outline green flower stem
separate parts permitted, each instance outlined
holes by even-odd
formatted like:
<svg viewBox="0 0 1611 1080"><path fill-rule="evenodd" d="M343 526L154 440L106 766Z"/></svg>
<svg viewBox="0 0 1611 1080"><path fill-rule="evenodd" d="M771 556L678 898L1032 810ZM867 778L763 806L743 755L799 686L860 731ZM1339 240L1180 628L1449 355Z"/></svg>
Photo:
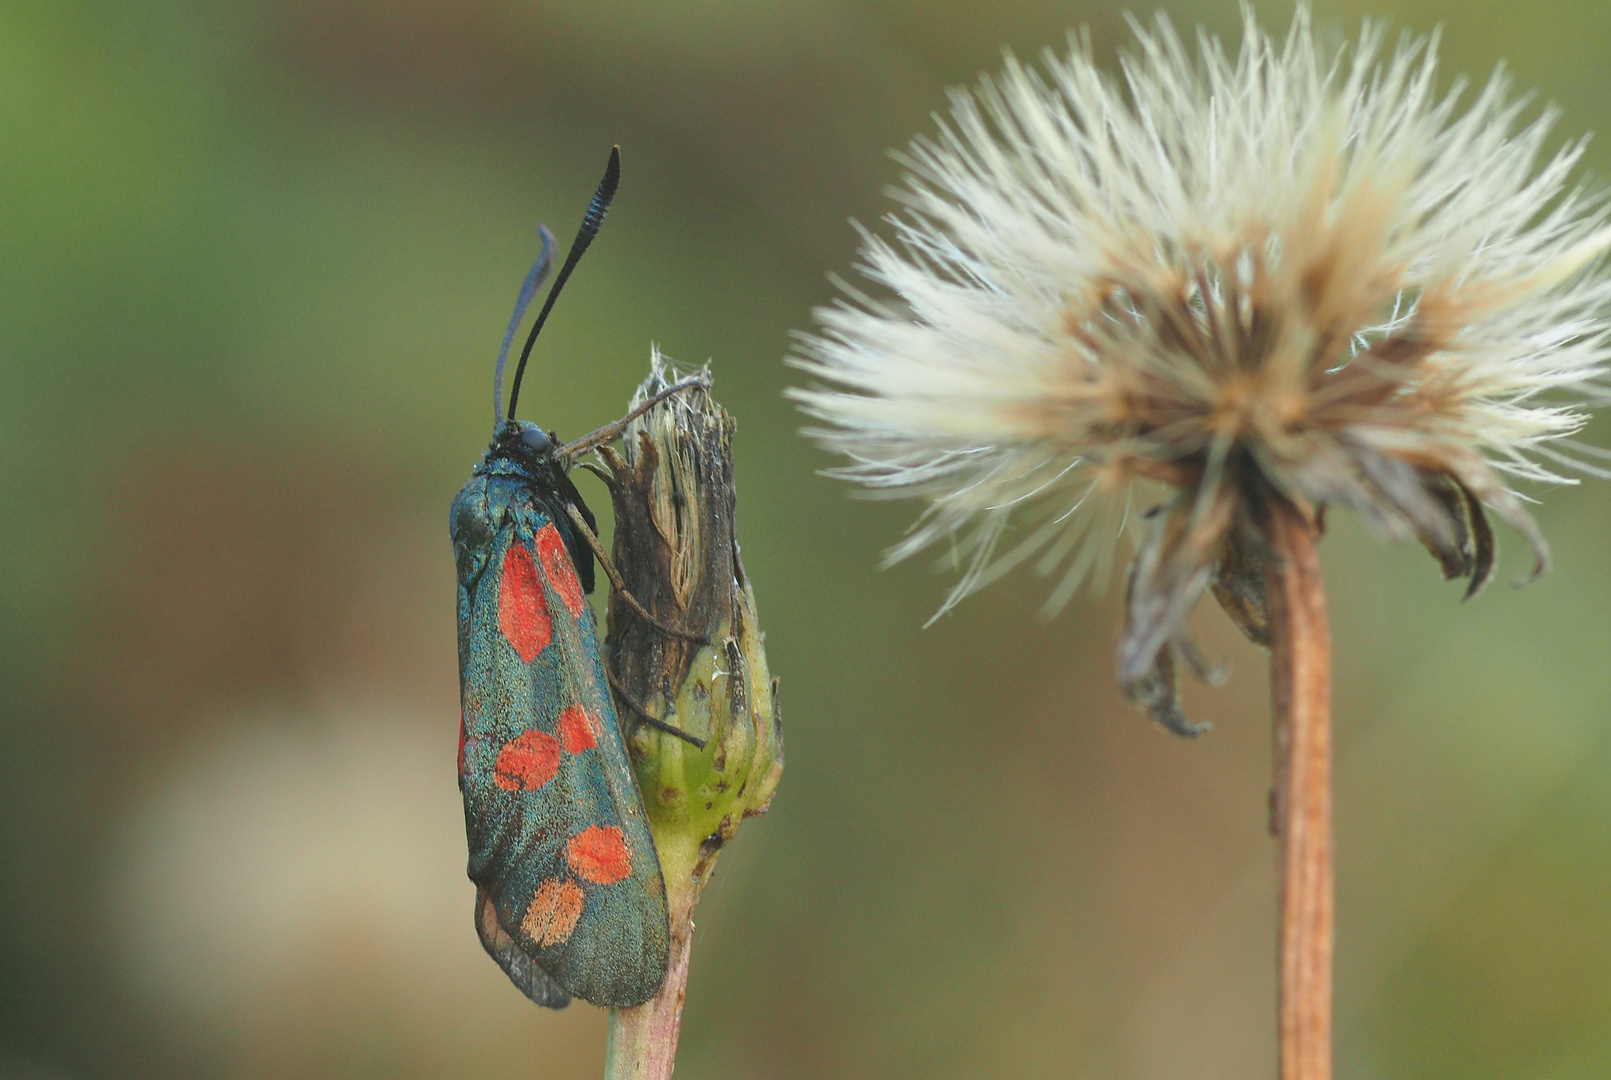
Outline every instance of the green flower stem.
<svg viewBox="0 0 1611 1080"><path fill-rule="evenodd" d="M671 941L669 963L665 983L657 996L641 1006L610 1010L604 1080L668 1080L673 1072L691 953L693 930L692 914L703 883L679 889L668 887L668 905L670 909ZM666 857L662 853L662 868L671 874Z"/></svg>

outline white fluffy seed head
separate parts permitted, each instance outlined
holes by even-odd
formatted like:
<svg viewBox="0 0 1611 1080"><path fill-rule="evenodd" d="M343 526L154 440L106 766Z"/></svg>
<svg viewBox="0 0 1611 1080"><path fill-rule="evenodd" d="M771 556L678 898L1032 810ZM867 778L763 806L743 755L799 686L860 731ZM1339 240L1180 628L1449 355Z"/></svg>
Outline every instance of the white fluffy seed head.
<svg viewBox="0 0 1611 1080"><path fill-rule="evenodd" d="M942 542L964 572L947 605L1024 562L1053 579L1052 609L1103 568L1142 481L1161 481L1181 513L1153 567L1174 594L1154 636L1169 641L1218 560L1251 483L1302 505L1345 502L1382 532L1449 546L1461 495L1524 530L1543 549L1508 480L1567 481L1593 450L1571 442L1607 368L1610 285L1597 266L1611 239L1604 199L1568 185L1583 142L1543 156L1554 111L1525 122L1526 103L1497 72L1475 96L1435 86L1435 39L1406 37L1388 54L1381 29L1367 24L1357 45L1323 50L1301 6L1284 42L1264 34L1247 11L1242 49L1233 55L1202 34L1194 57L1164 18L1143 29L1118 81L1099 70L1083 37L1033 71L1009 57L1003 74L952 94L950 118L899 156L907 171L891 240L865 232L860 271L879 288L817 311L820 332L802 338L794 362L823 384L790 393L822 425L811 434L852 462L837 472L882 496L923 498L929 505L891 562Z"/></svg>

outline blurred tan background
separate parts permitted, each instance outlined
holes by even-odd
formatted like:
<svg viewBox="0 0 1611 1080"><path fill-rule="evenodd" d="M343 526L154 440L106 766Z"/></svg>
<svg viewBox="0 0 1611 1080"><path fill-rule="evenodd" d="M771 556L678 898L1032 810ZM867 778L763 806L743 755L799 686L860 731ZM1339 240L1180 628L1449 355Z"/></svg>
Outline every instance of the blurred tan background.
<svg viewBox="0 0 1611 1080"><path fill-rule="evenodd" d="M1273 848L1264 831L1269 759L1263 661L1206 608L1200 633L1235 672L1225 689L1188 688L1188 706L1216 729L1194 745L1164 735L1122 704L1114 684L1115 596L1080 600L1050 624L1037 620L1039 582L1018 576L921 631L950 582L920 565L874 570L917 508L860 502L814 471L830 463L796 435L781 358L856 247L847 216L874 221L898 172L884 152L929 126L946 88L997 66L1003 44L1029 57L1085 22L1106 61L1128 37L1118 6L1071 0L474 0L11 1L0 10L0 1079L599 1076L604 1015L583 1004L553 1015L526 1004L476 944L453 763L457 708L447 504L487 441L492 357L542 219L567 243L614 141L626 163L618 203L537 350L522 412L572 436L618 414L657 343L685 364L713 359L719 396L739 419L740 531L783 692L790 764L771 815L744 828L701 911L678 1078L1043 1078L1242 1080L1273 1075ZM1423 551L1379 545L1342 514L1324 545L1339 653L1340 1077L1565 1080L1611 1076L1611 487L1554 491L1540 512L1559 559L1542 583L1463 606ZM1420 33L1444 23L1445 73L1485 77L1498 60L1563 110L1562 138L1611 125L1611 8L1599 0L1320 0L1319 21L1351 37L1366 13ZM1171 3L1176 23L1238 33L1229 0ZM1611 172L1611 143L1591 147L1588 177ZM1504 536L1506 570L1524 566L1521 543ZM1259 6L1284 29L1288 4Z"/></svg>

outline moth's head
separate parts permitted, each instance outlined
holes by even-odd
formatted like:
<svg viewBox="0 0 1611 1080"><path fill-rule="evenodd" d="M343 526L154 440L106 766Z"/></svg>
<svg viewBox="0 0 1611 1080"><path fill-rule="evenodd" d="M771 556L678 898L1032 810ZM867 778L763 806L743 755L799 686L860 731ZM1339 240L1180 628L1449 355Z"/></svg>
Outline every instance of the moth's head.
<svg viewBox="0 0 1611 1080"><path fill-rule="evenodd" d="M532 421L507 419L503 421L495 432L489 453L494 456L509 458L534 466L551 458L560 445L556 436Z"/></svg>
<svg viewBox="0 0 1611 1080"><path fill-rule="evenodd" d="M546 432L535 422L523 421L512 421L512 426L518 429L518 439L521 445L536 455L545 456L557 445L550 433Z"/></svg>

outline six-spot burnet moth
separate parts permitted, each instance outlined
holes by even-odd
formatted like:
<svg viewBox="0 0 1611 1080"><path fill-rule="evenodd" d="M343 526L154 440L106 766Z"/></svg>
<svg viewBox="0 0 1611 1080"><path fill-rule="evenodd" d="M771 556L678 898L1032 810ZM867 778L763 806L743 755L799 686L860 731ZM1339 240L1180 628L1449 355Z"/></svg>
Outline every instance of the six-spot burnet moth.
<svg viewBox="0 0 1611 1080"><path fill-rule="evenodd" d="M505 417L502 406L503 375L511 342L537 289L552 266L553 235L541 228L542 251L524 282L498 357L494 385L495 424L492 443L451 505L450 524L458 577L458 637L462 712L458 769L469 841L468 875L477 887L474 920L482 944L517 986L538 1005L561 1009L575 996L604 1007L632 1006L652 998L664 980L668 954L668 916L661 870L608 685L588 593L593 589L594 519L567 473L579 453L613 439L633 414L565 446L534 423L514 419L521 381L532 346L562 287L602 224L619 179L618 147L520 355Z"/></svg>

